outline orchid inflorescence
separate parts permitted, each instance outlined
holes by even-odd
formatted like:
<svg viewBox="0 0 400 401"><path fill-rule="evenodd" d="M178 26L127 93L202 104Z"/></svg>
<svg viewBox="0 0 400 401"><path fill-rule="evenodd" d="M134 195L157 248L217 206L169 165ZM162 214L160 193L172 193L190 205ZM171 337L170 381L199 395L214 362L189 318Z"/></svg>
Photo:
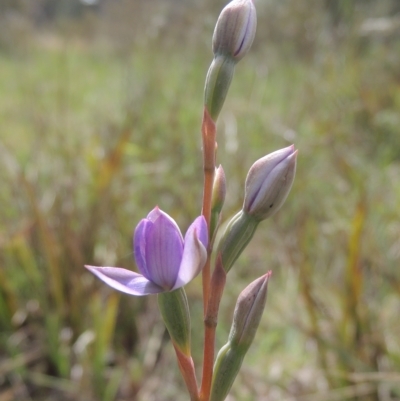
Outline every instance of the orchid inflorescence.
<svg viewBox="0 0 400 401"><path fill-rule="evenodd" d="M237 62L242 59L251 47L256 32L256 11L253 0L234 0L222 10L215 28L212 42L214 57L206 77L202 129L204 184L203 191L202 213L189 227L184 238L175 220L156 206L136 227L133 244L135 258L139 273L118 267L85 266L95 275L111 287L124 293L136 296L158 294L158 305L176 353L179 367L192 401L222 401L226 398L256 333L265 305L270 272L255 280L242 291L238 298L234 313L232 326L227 342L215 357L214 349L219 306L228 273L253 236L260 222L270 217L279 210L289 193L295 176L297 152L293 145L274 152L256 161L250 169L246 179L243 207L228 223L219 243L214 246L226 193L226 179L222 166L216 167L216 122L227 95ZM201 272L202 276L204 315L204 343L202 381L198 388L191 352L190 319L188 301L183 287ZM211 270L211 257L215 248L214 268Z"/></svg>

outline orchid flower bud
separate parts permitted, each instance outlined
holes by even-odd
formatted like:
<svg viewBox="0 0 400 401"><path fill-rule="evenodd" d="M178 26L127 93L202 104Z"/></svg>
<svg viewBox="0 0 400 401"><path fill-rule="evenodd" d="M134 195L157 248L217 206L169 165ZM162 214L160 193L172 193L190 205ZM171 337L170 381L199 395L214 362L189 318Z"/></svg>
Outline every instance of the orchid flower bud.
<svg viewBox="0 0 400 401"><path fill-rule="evenodd" d="M245 195L243 207L243 211L252 216L260 221L270 217L278 211L286 199L289 193L293 183L296 169L296 163L297 151L292 145L272 153L256 161L250 169L247 176L245 184Z"/></svg>
<svg viewBox="0 0 400 401"><path fill-rule="evenodd" d="M221 212L225 200L226 192L226 179L224 171L221 164L215 171L213 187L212 191L211 208L213 212Z"/></svg>
<svg viewBox="0 0 400 401"><path fill-rule="evenodd" d="M222 11L219 17L214 31L213 40L213 51L216 55L221 54L231 57L237 62L245 55L250 48L254 39L257 24L256 15L256 10L252 0L232 0Z"/></svg>
<svg viewBox="0 0 400 401"><path fill-rule="evenodd" d="M247 53L251 46L254 39L257 24L256 17L256 10L252 0L232 0L222 11L216 24L213 36L213 45L214 59L210 67L206 78L204 103L212 119L216 121L221 110L228 92L234 72L235 64Z"/></svg>
<svg viewBox="0 0 400 401"><path fill-rule="evenodd" d="M240 255L252 238L259 223L263 220L273 215L283 204L291 188L294 178L296 167L296 162L297 152L293 145L272 153L258 160L250 169L246 179L245 188L245 197L242 210L234 216L228 224L222 237L219 243L217 253L221 256L222 266L227 273Z"/></svg>
<svg viewBox="0 0 400 401"><path fill-rule="evenodd" d="M253 341L263 313L266 303L268 282L271 272L268 273L254 281L241 292L238 298L234 313L233 322L229 336L229 342L243 350L247 351Z"/></svg>
<svg viewBox="0 0 400 401"><path fill-rule="evenodd" d="M211 212L210 233L210 237L212 241L220 222L220 216L222 208L224 204L226 193L226 180L224 171L221 165L215 170L214 182L213 185L211 204Z"/></svg>
<svg viewBox="0 0 400 401"><path fill-rule="evenodd" d="M265 306L267 294L267 285L271 272L257 279L242 291L238 298L234 313L233 321L227 344L222 347L218 354L215 362L211 392L210 401L221 401L225 400L238 373L242 364L244 357L253 341L261 319Z"/></svg>

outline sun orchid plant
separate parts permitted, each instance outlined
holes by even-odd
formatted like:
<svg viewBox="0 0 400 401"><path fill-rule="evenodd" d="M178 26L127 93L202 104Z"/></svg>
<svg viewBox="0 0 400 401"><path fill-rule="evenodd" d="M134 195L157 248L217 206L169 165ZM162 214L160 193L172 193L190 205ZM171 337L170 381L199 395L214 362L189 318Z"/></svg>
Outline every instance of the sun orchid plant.
<svg viewBox="0 0 400 401"><path fill-rule="evenodd" d="M176 353L178 365L192 401L224 401L227 396L256 333L265 305L270 272L250 283L238 297L228 340L215 358L215 341L219 306L228 273L253 236L260 222L270 217L278 211L289 194L295 176L297 151L292 145L269 154L255 162L249 171L246 180L243 207L229 222L218 244L214 247L215 237L221 222L221 215L226 193L226 179L222 166L216 167L216 121L225 101L237 62L242 59L251 47L256 32L256 11L253 0L233 0L221 12L214 31L212 46L214 57L206 77L202 129L204 183L201 215L194 220L183 237L174 219L156 206L136 227L133 242L134 254L139 273L118 267L85 267L110 287L130 295L139 296L158 294L158 305ZM202 382L198 385L191 353L190 318L188 301L183 287L197 276L202 271L204 338ZM214 252L214 267L210 262Z"/></svg>

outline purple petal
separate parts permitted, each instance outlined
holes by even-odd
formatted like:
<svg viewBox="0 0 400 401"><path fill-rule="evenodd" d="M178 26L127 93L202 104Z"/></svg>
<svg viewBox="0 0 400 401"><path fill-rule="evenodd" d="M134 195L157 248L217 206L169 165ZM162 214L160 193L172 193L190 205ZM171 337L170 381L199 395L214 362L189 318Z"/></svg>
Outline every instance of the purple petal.
<svg viewBox="0 0 400 401"><path fill-rule="evenodd" d="M172 290L176 289L185 285L198 275L204 266L207 258L208 234L208 230L206 222L203 216L199 216L192 224L189 228L185 236L184 247L183 254L178 276Z"/></svg>
<svg viewBox="0 0 400 401"><path fill-rule="evenodd" d="M156 206L152 211L148 214L147 219L153 222L155 222L160 216L164 216L175 228L180 234L180 229L175 220L171 218L168 214L164 212ZM183 242L183 238L181 234L181 236Z"/></svg>
<svg viewBox="0 0 400 401"><path fill-rule="evenodd" d="M154 223L146 219L142 219L136 228L134 234L134 254L136 263L140 272L144 277L149 278L150 274L148 270L145 251L146 249L146 232L151 225Z"/></svg>
<svg viewBox="0 0 400 401"><path fill-rule="evenodd" d="M277 211L283 203L287 196L291 187L293 180L295 171L296 153L294 153L280 162L269 174L267 178L265 179L250 206L250 210L257 209L261 210L265 209L264 213L267 212L272 201Z"/></svg>
<svg viewBox="0 0 400 401"><path fill-rule="evenodd" d="M137 296L140 296L164 292L163 288L158 286L139 274L126 269L115 267L99 267L84 265L89 270L104 282L111 287L124 293Z"/></svg>
<svg viewBox="0 0 400 401"><path fill-rule="evenodd" d="M186 237L191 229L192 230L196 229L197 235L198 238L205 248L209 247L208 246L208 229L206 221L204 217L205 216L198 216L187 230Z"/></svg>
<svg viewBox="0 0 400 401"><path fill-rule="evenodd" d="M156 207L148 216L148 220L143 220L147 223L140 224L135 232L135 257L137 251L139 256L137 262L144 276L151 281L166 290L171 289L176 281L182 257L183 249L183 238L178 226L172 218Z"/></svg>
<svg viewBox="0 0 400 401"><path fill-rule="evenodd" d="M294 147L292 144L291 146L284 148L269 154L256 161L250 169L247 176L245 186L245 200L244 209L248 211L252 206L261 189L263 184L268 178L270 174L277 166L294 153Z"/></svg>

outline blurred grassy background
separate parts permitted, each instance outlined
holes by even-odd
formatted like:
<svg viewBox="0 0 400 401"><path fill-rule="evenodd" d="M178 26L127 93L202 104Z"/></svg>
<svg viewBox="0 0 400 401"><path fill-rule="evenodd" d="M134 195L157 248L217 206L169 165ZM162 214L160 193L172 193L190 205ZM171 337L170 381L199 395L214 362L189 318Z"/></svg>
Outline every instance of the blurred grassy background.
<svg viewBox="0 0 400 401"><path fill-rule="evenodd" d="M201 171L200 128L204 79L211 60L211 38L215 21L225 2L220 0L107 0L78 2L67 0L0 0L0 400L99 400L178 401L187 399L166 334L158 313L155 297L133 298L112 291L83 270L83 264L116 265L134 269L131 240L135 225L157 204L186 228L201 209ZM235 78L218 124L218 160L224 167L228 180L228 197L223 214L226 220L241 206L244 177L255 159L293 142L299 150L298 171L292 192L279 214L260 225L257 235L230 274L222 306L218 334L218 345L225 343L237 295L245 285L269 269L273 270L266 311L259 332L228 400L310 401L345 400L386 401L400 400L400 10L398 0L258 0L258 32L252 51L237 67ZM201 363L201 279L196 280L187 287L192 309L195 363Z"/></svg>

